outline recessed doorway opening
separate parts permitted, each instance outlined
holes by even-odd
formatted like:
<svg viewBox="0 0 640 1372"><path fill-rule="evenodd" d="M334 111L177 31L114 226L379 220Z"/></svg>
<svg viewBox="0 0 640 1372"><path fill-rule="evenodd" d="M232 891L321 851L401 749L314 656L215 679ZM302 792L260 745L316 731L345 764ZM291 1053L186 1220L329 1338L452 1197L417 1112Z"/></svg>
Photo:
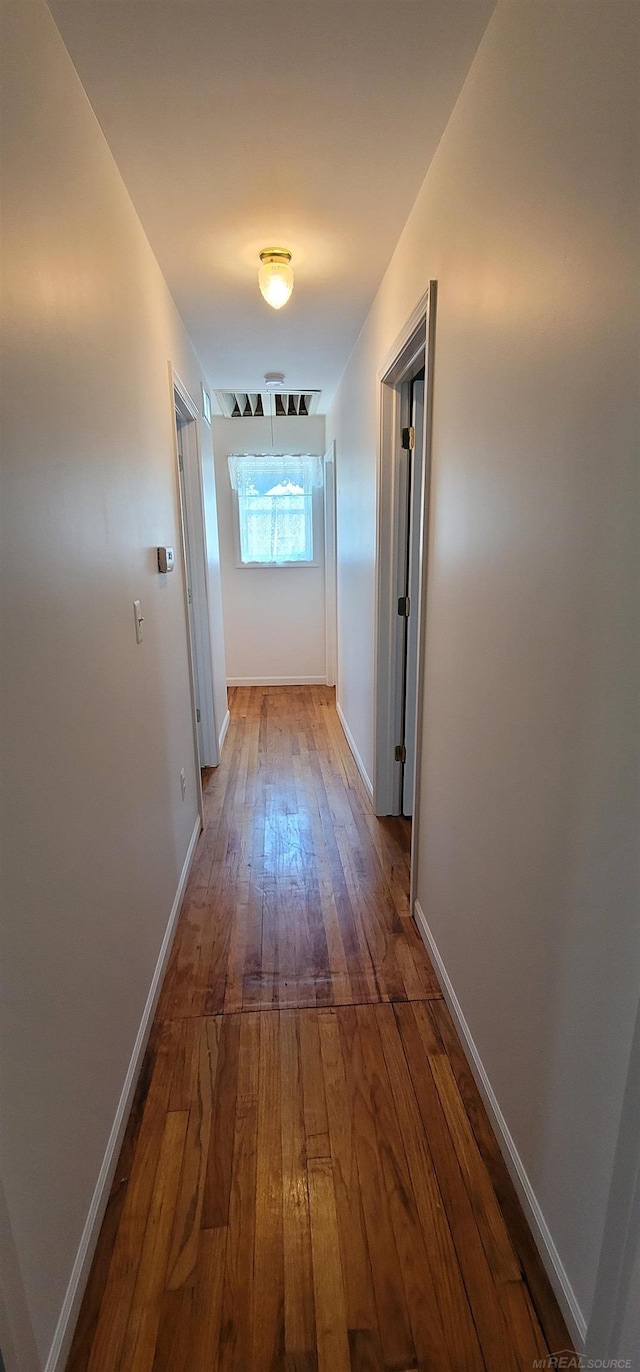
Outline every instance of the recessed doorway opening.
<svg viewBox="0 0 640 1372"><path fill-rule="evenodd" d="M412 824L411 860L412 880L411 909L416 859L420 777L418 761L421 736L430 477L430 451L436 285L433 281L394 346L379 376L381 418L378 481L375 733L374 802L376 815L405 816Z"/></svg>
<svg viewBox="0 0 640 1372"><path fill-rule="evenodd" d="M196 766L199 778L204 769L219 764L218 735L214 705L214 691L207 578L205 524L200 452L198 436L198 410L190 394L170 367L171 389L173 404L181 563L184 577L186 620ZM202 794L199 790L199 809L203 816Z"/></svg>

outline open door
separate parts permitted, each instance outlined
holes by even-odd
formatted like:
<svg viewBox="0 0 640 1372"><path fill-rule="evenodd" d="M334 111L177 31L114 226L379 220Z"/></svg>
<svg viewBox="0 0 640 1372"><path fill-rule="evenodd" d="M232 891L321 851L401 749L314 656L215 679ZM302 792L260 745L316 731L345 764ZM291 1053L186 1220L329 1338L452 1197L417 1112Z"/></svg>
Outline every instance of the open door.
<svg viewBox="0 0 640 1372"><path fill-rule="evenodd" d="M402 814L412 817L414 788L417 716L418 660L419 637L418 633L421 549L421 504L423 488L424 416L424 368L421 373L410 382L410 398L411 424L409 428L410 444L407 449L406 589L404 596L404 668L402 688L403 696L403 731L402 745L404 749L402 784Z"/></svg>
<svg viewBox="0 0 640 1372"><path fill-rule="evenodd" d="M182 559L186 583L187 611L195 718L195 730L201 767L217 766L219 760L219 731L216 717L214 683L214 650L209 599L207 542L202 469L198 428L198 408L170 364L170 378L173 409Z"/></svg>
<svg viewBox="0 0 640 1372"><path fill-rule="evenodd" d="M185 420L177 408L175 416L178 460L178 476L180 492L181 526L183 564L186 570L187 591L186 589L189 648L193 694L194 730L197 741L198 770L201 771L204 754L203 746L202 713L200 705L200 697L196 627L194 611L194 596L193 587L195 581L193 551L191 545L188 520L185 515L187 504L185 481L185 430L189 421Z"/></svg>
<svg viewBox="0 0 640 1372"><path fill-rule="evenodd" d="M427 542L427 514L429 495L429 445L436 282L432 283L390 354L390 359L381 373L381 430L378 471L378 495L374 807L377 815L414 815L416 803L416 747L420 724L420 689L422 630Z"/></svg>

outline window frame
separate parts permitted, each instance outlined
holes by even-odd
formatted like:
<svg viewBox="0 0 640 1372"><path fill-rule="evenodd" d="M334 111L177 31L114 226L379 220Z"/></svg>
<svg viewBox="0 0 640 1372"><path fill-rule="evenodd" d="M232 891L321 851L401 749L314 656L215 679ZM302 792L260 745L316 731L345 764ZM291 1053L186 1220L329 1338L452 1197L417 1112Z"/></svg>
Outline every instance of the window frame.
<svg viewBox="0 0 640 1372"><path fill-rule="evenodd" d="M312 517L311 522L313 551L314 555L311 560L256 561L248 562L243 561L241 555L239 491L231 486L234 532L235 564L238 570L263 570L286 571L320 568L323 564L317 550L323 547L324 535L324 468L323 470L323 485L312 487Z"/></svg>

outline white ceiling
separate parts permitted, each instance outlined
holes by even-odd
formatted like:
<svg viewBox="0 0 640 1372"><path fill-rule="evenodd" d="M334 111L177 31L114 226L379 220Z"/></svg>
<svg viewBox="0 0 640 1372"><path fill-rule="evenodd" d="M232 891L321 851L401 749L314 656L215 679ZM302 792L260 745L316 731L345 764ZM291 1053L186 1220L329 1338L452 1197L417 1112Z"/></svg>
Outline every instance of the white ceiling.
<svg viewBox="0 0 640 1372"><path fill-rule="evenodd" d="M284 371L288 388L322 387L322 410L330 400L457 98L494 5L494 0L322 0L206 0L50 0L50 6L213 387L259 390L265 371ZM258 251L273 243L290 248L297 280L292 299L281 312L273 311L257 292Z"/></svg>

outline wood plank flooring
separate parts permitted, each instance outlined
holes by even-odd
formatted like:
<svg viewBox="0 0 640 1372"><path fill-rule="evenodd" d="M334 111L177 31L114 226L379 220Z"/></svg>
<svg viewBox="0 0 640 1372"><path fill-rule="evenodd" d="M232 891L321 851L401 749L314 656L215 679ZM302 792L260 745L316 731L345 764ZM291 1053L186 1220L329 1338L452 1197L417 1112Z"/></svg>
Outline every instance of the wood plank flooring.
<svg viewBox="0 0 640 1372"><path fill-rule="evenodd" d="M335 713L333 691L321 687L237 689L229 693L232 722L221 766L206 775L206 818L66 1372L529 1372L535 1359L571 1345L408 904L409 825L403 820L376 820Z"/></svg>

